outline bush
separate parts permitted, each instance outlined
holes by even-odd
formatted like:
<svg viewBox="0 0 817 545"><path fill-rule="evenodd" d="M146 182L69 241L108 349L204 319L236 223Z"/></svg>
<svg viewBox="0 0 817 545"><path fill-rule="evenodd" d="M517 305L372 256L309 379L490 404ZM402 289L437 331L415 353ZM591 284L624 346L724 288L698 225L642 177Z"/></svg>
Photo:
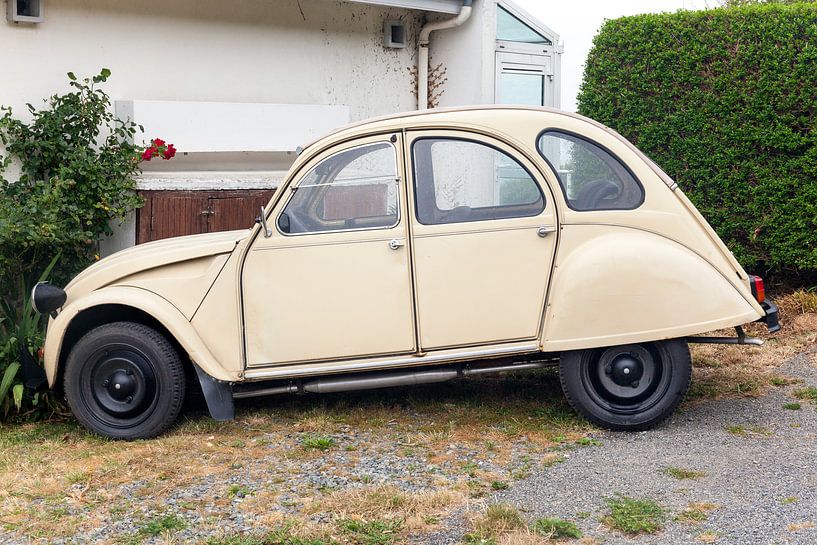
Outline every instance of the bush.
<svg viewBox="0 0 817 545"><path fill-rule="evenodd" d="M31 122L14 118L10 108L1 108L0 137L8 155L0 158L0 419L13 411L40 414L53 407L50 397L23 388L19 371L21 346L35 351L42 343L44 320L32 311L28 293L45 271L57 282L65 282L97 257L99 238L111 233L110 221L123 218L141 204L134 181L144 149L131 143L138 127L132 123L120 121L112 114L110 99L98 86L110 77L110 71L104 68L98 76L79 80L71 73L67 74L72 92L50 97L41 111L28 104ZM20 179L13 182L1 177L15 158L21 167Z"/></svg>
<svg viewBox="0 0 817 545"><path fill-rule="evenodd" d="M813 4L765 4L703 11L642 15L607 21L594 40L579 97L579 112L614 128L648 154L675 179L746 268L812 274L817 270L817 72L817 7Z"/></svg>

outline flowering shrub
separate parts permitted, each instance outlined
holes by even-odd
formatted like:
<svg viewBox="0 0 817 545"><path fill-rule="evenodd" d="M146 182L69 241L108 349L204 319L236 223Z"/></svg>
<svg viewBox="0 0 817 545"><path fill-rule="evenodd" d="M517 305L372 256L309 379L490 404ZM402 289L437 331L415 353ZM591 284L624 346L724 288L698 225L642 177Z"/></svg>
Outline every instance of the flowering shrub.
<svg viewBox="0 0 817 545"><path fill-rule="evenodd" d="M41 111L28 104L31 123L15 118L10 108L0 108L0 139L7 155L0 157L0 418L12 411L35 415L47 412L52 394L40 395L23 387L20 372L21 346L30 349L40 346L44 323L41 317L32 312L28 293L43 272L54 268L48 278L62 284L93 261L98 252L97 243L100 238L111 233L110 221L124 219L129 212L142 205L142 199L137 195L134 178L139 170L141 148L133 143L138 125L117 119L111 111L110 98L97 86L107 81L111 71L104 69L96 76L80 80L72 73L67 73L72 92L51 96ZM13 159L21 166L21 176L13 182L2 177ZM154 147L167 160L176 152L171 146Z"/></svg>

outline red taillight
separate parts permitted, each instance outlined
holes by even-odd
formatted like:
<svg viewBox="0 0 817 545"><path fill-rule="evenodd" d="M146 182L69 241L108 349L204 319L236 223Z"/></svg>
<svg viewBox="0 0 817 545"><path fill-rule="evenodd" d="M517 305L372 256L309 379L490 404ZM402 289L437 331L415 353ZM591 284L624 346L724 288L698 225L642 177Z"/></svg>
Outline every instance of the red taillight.
<svg viewBox="0 0 817 545"><path fill-rule="evenodd" d="M758 276L750 275L749 278L751 290L753 295L758 302L759 303L763 303L765 299L765 288L764 283L762 278Z"/></svg>

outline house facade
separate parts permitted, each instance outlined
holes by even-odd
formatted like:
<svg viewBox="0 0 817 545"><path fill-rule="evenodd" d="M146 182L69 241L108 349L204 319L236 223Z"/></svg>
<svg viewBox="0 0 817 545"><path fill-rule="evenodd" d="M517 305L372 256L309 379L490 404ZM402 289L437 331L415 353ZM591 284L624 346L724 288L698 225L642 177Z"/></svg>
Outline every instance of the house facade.
<svg viewBox="0 0 817 545"><path fill-rule="evenodd" d="M279 183L295 157L297 147L341 125L374 116L421 108L496 103L532 104L560 107L560 37L509 0L273 0L249 0L238 4L212 0L124 2L117 0L6 0L6 22L0 26L0 49L4 64L0 80L0 102L23 114L25 106L67 88L66 72L91 76L105 66L113 72L105 88L115 103L118 115L145 126L144 140L157 137L173 143L180 152L173 160L144 163L139 185L147 204L102 245L104 254L140 242L171 236L248 226Z"/></svg>

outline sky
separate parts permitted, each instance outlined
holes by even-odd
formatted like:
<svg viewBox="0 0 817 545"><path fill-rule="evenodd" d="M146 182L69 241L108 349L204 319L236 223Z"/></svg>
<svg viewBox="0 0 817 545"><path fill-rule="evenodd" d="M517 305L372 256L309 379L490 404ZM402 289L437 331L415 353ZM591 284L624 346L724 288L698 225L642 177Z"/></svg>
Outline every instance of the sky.
<svg viewBox="0 0 817 545"><path fill-rule="evenodd" d="M585 61L595 35L605 19L650 12L672 12L682 9L701 9L719 5L718 0L572 0L565 2L538 0L514 0L514 2L558 34L564 46L564 53L562 57L562 93L561 108L568 111L576 111L576 98L582 79Z"/></svg>

